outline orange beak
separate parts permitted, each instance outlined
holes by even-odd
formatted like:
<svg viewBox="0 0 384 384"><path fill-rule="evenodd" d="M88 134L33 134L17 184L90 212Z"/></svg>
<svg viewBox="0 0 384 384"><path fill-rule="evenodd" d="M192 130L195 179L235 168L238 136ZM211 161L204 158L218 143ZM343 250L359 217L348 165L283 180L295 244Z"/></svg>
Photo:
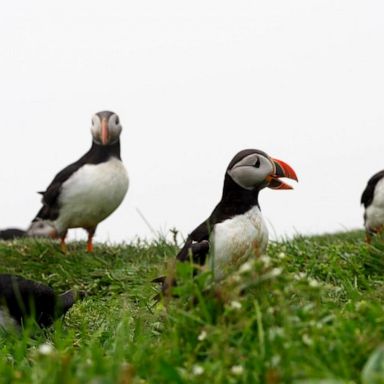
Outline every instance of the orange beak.
<svg viewBox="0 0 384 384"><path fill-rule="evenodd" d="M272 189L283 190L288 190L294 188L280 180L281 177L283 177L298 181L297 175L291 166L284 162L280 160L272 158L272 160L275 166L275 174L268 177L269 184L268 187Z"/></svg>
<svg viewBox="0 0 384 384"><path fill-rule="evenodd" d="M103 118L101 122L101 142L104 146L105 145L108 143L108 122L106 118Z"/></svg>

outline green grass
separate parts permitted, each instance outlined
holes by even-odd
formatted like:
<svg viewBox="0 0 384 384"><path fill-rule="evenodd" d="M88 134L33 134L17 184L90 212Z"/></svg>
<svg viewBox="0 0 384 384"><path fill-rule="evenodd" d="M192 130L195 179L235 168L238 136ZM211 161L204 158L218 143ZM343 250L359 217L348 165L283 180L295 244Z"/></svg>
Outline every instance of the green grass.
<svg viewBox="0 0 384 384"><path fill-rule="evenodd" d="M269 244L267 257L247 265L220 285L212 286L211 277L206 271L192 282L190 266L178 267L180 297L158 304L153 303L157 288L149 281L167 271L167 262L175 257L177 247L164 241L116 246L97 245L93 256L84 252L85 243L70 243L68 254L62 255L56 242L25 240L0 244L0 272L17 274L48 284L59 292L72 288L88 291L88 296L74 305L63 321L59 321L49 330L26 329L21 333L0 333L0 383L11 383L198 383L255 383L266 384L289 383L384 383L384 353L382 346L384 339L384 245L377 240L371 248L365 245L362 231L313 237L297 237L292 240ZM54 347L46 354L41 347L49 343Z"/></svg>

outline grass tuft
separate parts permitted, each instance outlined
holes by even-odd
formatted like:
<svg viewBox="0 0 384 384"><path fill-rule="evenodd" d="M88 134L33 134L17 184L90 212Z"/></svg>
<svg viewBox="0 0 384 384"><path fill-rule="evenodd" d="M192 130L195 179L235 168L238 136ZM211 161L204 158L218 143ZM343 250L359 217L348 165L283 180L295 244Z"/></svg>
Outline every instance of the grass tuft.
<svg viewBox="0 0 384 384"><path fill-rule="evenodd" d="M57 321L51 329L41 330L29 326L21 332L0 332L0 382L9 383L205 383L250 383L271 384L286 383L309 384L384 383L384 306L384 244L377 240L369 248L364 242L363 231L311 237L298 236L293 239L269 244L268 255L246 263L240 270L219 284L213 284L211 274L205 271L193 280L191 265L178 266L178 298L156 304L153 299L158 291L150 280L165 273L169 262L177 252L176 246L161 239L151 243L138 240L134 243L115 246L96 244L94 254L86 254L84 242L71 243L67 254L62 254L55 243L49 241L26 239L0 244L0 272L18 274L50 285L58 292L73 288L87 292L87 296L70 310L63 321Z"/></svg>

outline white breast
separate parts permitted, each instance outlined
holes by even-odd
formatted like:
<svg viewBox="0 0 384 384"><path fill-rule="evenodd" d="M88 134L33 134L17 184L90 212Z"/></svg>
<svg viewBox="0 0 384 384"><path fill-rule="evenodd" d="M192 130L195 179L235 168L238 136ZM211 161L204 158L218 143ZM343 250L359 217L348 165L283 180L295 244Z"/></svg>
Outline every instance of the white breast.
<svg viewBox="0 0 384 384"><path fill-rule="evenodd" d="M9 330L13 328L17 328L17 324L15 320L11 317L7 308L1 307L0 308L0 329Z"/></svg>
<svg viewBox="0 0 384 384"><path fill-rule="evenodd" d="M365 212L366 216L366 220L365 225L367 229L377 229L384 225L384 179L381 179L377 184L374 191L374 197L372 202L370 206L368 206Z"/></svg>
<svg viewBox="0 0 384 384"><path fill-rule="evenodd" d="M127 173L125 168L121 161L112 157L109 161L97 165L90 164L84 165L65 182L63 184L59 199L60 209L60 213L55 225L59 233L68 228L87 227L92 228L111 214L121 203L128 189L129 182Z"/></svg>
<svg viewBox="0 0 384 384"><path fill-rule="evenodd" d="M236 269L250 257L256 257L264 253L266 249L268 241L268 231L263 219L262 215L258 207L254 207L247 212L241 215L236 216L221 223L216 224L212 232L211 238L213 242L214 249L213 256L210 260L211 269L213 268L215 279L219 280L232 270Z"/></svg>

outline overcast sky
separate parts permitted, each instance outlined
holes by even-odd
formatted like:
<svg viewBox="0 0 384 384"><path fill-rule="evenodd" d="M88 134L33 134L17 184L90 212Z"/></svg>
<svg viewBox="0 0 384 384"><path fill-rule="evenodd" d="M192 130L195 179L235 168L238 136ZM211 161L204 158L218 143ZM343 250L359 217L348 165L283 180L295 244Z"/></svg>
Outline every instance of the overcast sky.
<svg viewBox="0 0 384 384"><path fill-rule="evenodd" d="M173 226L185 235L207 217L220 198L225 169L236 152L245 148L258 148L288 163L295 169L300 180L293 191L263 190L260 196L260 204L273 238L300 233L322 233L362 227L362 208L359 204L360 196L370 175L384 168L384 2L379 0L268 0L260 1L192 0L81 1L21 0L0 3L0 113L1 117L0 186L0 228L13 226L26 228L40 207L40 197L36 192L45 189L58 171L84 154L91 145L91 114L107 108L118 113L122 122L122 157L130 177L130 187L124 202L115 213L99 225L95 240L117 242L152 236L151 231L138 213L140 211L155 231L164 234ZM74 231L71 238L84 239L83 231Z"/></svg>

